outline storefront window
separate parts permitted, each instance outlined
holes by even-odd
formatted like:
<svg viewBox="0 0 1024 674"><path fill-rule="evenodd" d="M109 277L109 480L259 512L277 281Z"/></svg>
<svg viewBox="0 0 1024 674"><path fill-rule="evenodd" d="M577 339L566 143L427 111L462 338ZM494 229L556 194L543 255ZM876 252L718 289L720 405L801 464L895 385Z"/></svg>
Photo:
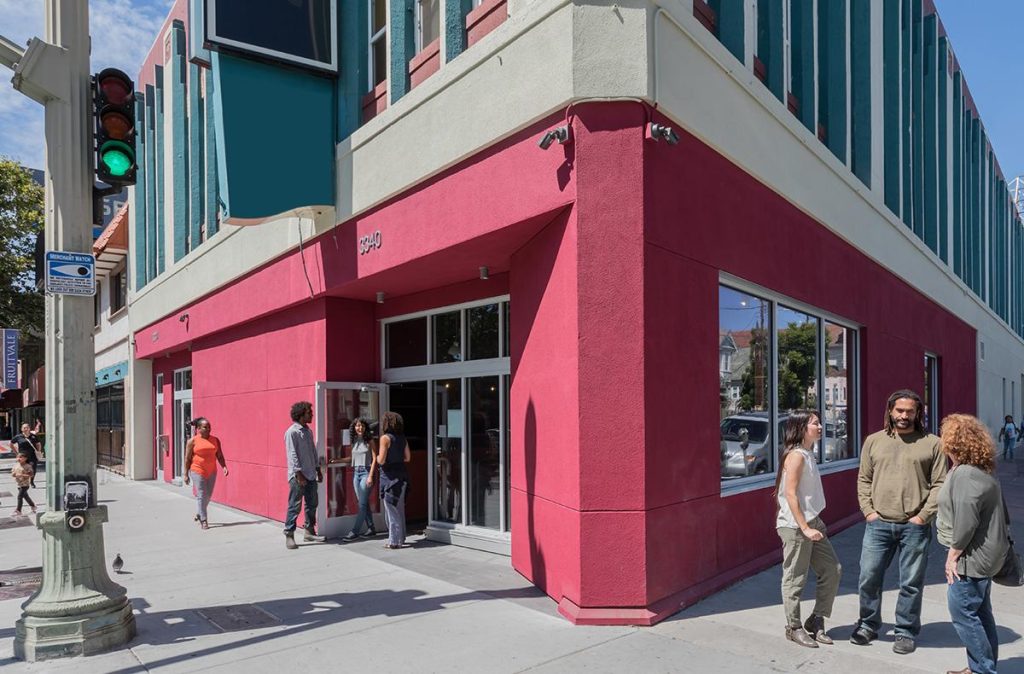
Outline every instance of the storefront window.
<svg viewBox="0 0 1024 674"><path fill-rule="evenodd" d="M458 362L462 360L461 341L461 312L457 311L432 316L433 330L434 356L432 363L443 363Z"/></svg>
<svg viewBox="0 0 1024 674"><path fill-rule="evenodd" d="M857 330L821 316L815 309L803 309L777 300L766 290L763 296L721 284L719 288L719 347L717 358L720 375L720 442L722 483L775 472L785 424L790 414L797 410L813 410L823 423L823 438L814 448L816 459L822 463L854 458L857 453L856 416L858 397L855 373L857 354Z"/></svg>
<svg viewBox="0 0 1024 674"><path fill-rule="evenodd" d="M826 371L824 386L824 453L821 461L827 462L849 458L855 455L855 451L850 446L849 430L856 415L856 400L848 398L847 393L852 383L851 373L855 365L856 331L827 321L825 327Z"/></svg>
<svg viewBox="0 0 1024 674"><path fill-rule="evenodd" d="M500 529L501 502L502 496L500 482L501 457L499 376L474 377L467 380L469 397L469 524L495 529Z"/></svg>
<svg viewBox="0 0 1024 674"><path fill-rule="evenodd" d="M402 321L393 322L385 324L386 360L385 367L390 368L423 365L427 363L427 317L421 317Z"/></svg>
<svg viewBox="0 0 1024 674"><path fill-rule="evenodd" d="M930 432L937 434L939 425L938 396L937 388L938 384L938 360L935 356L926 354L924 360L925 369L924 409L924 428ZM1003 379L1003 409L1012 409L1012 406L1007 408L1005 398L1006 380Z"/></svg>
<svg viewBox="0 0 1024 674"><path fill-rule="evenodd" d="M810 315L778 304L777 313L777 333L778 367L777 372L779 413L778 424L781 429L790 413L799 410L814 410L820 418L818 364L819 359L818 346L818 319ZM781 432L776 442L777 451L782 449L783 438ZM816 457L820 463L820 443L814 447Z"/></svg>
<svg viewBox="0 0 1024 674"><path fill-rule="evenodd" d="M469 360L492 358L498 357L499 337L499 304L490 304L472 308L467 311L468 318L469 346Z"/></svg>
<svg viewBox="0 0 1024 674"><path fill-rule="evenodd" d="M435 520L453 523L462 523L462 453L463 409L461 393L461 379L447 379L434 382L435 496Z"/></svg>
<svg viewBox="0 0 1024 674"><path fill-rule="evenodd" d="M721 478L727 480L770 472L774 469L769 411L771 405L770 349L771 305L765 300L721 285L719 293L719 364L728 363L728 369L720 370Z"/></svg>

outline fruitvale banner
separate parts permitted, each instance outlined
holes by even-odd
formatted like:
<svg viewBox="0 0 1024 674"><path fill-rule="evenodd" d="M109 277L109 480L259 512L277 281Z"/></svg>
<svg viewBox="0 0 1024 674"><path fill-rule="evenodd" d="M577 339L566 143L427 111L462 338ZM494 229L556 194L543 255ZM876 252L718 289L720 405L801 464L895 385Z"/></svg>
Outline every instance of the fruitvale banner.
<svg viewBox="0 0 1024 674"><path fill-rule="evenodd" d="M2 382L0 382L0 388L7 389L13 389L18 388L17 373L18 375L18 361L19 331L11 329L2 329Z"/></svg>

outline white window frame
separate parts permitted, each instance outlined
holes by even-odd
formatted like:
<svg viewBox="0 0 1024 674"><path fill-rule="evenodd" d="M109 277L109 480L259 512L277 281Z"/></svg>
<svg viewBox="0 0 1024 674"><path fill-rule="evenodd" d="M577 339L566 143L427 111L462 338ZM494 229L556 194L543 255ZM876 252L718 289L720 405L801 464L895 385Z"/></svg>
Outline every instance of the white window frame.
<svg viewBox="0 0 1024 674"><path fill-rule="evenodd" d="M423 44L423 30L424 26L423 17L423 11L424 3L432 0L416 0L416 17L415 40L415 53L418 54L430 43ZM443 30L443 8L439 0L438 11L438 40Z"/></svg>
<svg viewBox="0 0 1024 674"><path fill-rule="evenodd" d="M368 0L367 33L369 37L368 42L367 66L368 78L368 91L373 91L377 84L375 83L374 60L374 46L378 41L387 39L387 34L389 22L389 13L387 4L387 0ZM373 27L374 9L377 2L381 2L385 4L385 21L383 27L375 33L373 33ZM385 72L383 81L387 81L389 73ZM385 47L386 53L388 48L385 41Z"/></svg>
<svg viewBox="0 0 1024 674"><path fill-rule="evenodd" d="M337 2L328 2L330 13L330 44L331 56L329 62L315 60L220 36L217 31L216 10L216 0L206 0L206 13L207 41L213 45L222 45L242 51L269 57L284 62L296 64L318 70L338 73L338 57Z"/></svg>
<svg viewBox="0 0 1024 674"><path fill-rule="evenodd" d="M823 405L824 378L827 371L827 354L824 347L825 322L847 329L854 340L851 362L847 363L847 387L852 388L852 395L847 395L847 405L850 398L858 402L852 419L847 418L847 439L855 454L849 458L827 463L817 463L820 474L827 474L859 468L860 453L862 401L860 375L861 342L860 333L862 326L850 320L724 272L720 272L718 285L755 296L770 303L772 334L770 342L770 407L768 415L773 443L777 443L778 377L778 360L777 319L778 305L810 315L818 321L818 396L819 406ZM721 481L720 493L722 497L773 487L779 467L775 465L774 470L767 473Z"/></svg>

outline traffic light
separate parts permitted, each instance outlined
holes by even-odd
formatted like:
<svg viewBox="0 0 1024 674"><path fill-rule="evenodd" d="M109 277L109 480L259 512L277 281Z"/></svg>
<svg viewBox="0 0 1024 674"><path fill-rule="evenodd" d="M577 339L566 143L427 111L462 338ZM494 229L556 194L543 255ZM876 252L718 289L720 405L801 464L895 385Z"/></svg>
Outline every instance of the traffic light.
<svg viewBox="0 0 1024 674"><path fill-rule="evenodd" d="M137 167L136 160L135 105L134 83L124 72L113 68L108 68L93 76L93 97L95 124L96 176L98 180L114 187L123 187L135 184Z"/></svg>

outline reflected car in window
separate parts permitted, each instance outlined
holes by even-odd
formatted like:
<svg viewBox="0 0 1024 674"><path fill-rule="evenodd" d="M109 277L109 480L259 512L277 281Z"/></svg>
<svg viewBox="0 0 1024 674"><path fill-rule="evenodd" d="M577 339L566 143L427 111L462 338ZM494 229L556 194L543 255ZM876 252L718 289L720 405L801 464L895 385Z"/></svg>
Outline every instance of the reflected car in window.
<svg viewBox="0 0 1024 674"><path fill-rule="evenodd" d="M771 445L769 434L768 414L764 412L752 412L728 417L721 422L721 479L729 479L767 473L772 470ZM780 430L785 420L780 420Z"/></svg>

